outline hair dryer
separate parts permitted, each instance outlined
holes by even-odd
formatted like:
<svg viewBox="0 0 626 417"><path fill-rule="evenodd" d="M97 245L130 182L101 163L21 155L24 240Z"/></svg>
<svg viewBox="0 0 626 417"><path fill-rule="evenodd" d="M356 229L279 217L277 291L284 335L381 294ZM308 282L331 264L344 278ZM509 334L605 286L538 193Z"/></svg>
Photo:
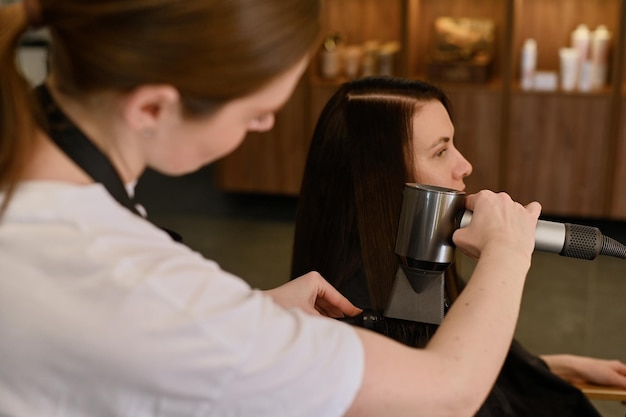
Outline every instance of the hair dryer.
<svg viewBox="0 0 626 417"><path fill-rule="evenodd" d="M402 209L396 242L396 253L410 266L420 268L445 268L454 258L453 244L451 240L452 234L457 228L467 226L471 220L472 213L464 208L465 192L413 183L405 184ZM536 228L535 239L535 250L556 253L562 256L591 260L600 255L626 259L626 246L602 234L598 228L587 226L543 220L539 220Z"/></svg>
<svg viewBox="0 0 626 417"><path fill-rule="evenodd" d="M412 183L407 183L405 187L396 240L395 251L401 261L385 316L431 323L439 323L443 317L443 273L454 260L455 248L451 237L456 228L468 226L472 213L464 208L465 192L445 188ZM600 255L610 256L626 259L626 246L602 234L597 228L573 224L539 220L537 226L535 236L535 250L557 253L563 256L591 260Z"/></svg>

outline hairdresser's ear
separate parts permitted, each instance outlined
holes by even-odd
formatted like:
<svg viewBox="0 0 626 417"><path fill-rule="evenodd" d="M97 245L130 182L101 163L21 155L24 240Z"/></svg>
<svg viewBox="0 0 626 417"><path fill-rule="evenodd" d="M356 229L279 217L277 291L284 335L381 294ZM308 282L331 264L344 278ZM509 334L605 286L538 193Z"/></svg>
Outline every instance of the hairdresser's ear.
<svg viewBox="0 0 626 417"><path fill-rule="evenodd" d="M145 137L145 132L149 131L153 132L176 117L180 116L180 96L178 90L172 86L168 85L145 85L136 88L126 95L123 101L122 108L123 117L130 128L135 131L142 133Z"/></svg>

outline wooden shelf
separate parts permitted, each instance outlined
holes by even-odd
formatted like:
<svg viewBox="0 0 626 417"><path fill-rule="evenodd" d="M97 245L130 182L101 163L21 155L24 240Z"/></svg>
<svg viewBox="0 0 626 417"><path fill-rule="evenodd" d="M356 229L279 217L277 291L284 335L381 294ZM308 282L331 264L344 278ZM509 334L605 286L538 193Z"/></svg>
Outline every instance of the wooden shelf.
<svg viewBox="0 0 626 417"><path fill-rule="evenodd" d="M517 95L536 96L554 96L576 98L583 98L590 97L588 98L601 97L610 98L613 94L612 90L607 87L600 89L583 92L575 90L571 91L566 91L559 89L552 91L528 90L524 90L517 84L511 88L512 93Z"/></svg>

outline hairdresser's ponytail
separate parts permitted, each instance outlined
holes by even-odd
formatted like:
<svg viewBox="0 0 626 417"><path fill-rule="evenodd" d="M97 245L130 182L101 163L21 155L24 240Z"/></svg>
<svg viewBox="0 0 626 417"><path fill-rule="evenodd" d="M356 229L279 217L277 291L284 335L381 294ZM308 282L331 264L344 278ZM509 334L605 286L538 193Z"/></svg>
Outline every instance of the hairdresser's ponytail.
<svg viewBox="0 0 626 417"><path fill-rule="evenodd" d="M29 84L17 67L17 48L20 37L26 31L28 24L25 10L21 2L0 8L0 191L4 192L4 199L0 207L0 216L5 211L20 176L23 170L34 139L35 126L34 107Z"/></svg>

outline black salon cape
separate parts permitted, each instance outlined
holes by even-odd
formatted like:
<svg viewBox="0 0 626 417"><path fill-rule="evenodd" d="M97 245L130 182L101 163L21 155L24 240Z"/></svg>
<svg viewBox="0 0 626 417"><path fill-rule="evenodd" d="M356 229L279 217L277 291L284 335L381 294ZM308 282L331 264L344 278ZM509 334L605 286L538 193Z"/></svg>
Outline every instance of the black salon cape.
<svg viewBox="0 0 626 417"><path fill-rule="evenodd" d="M484 403L475 416L480 417L602 417L582 392L561 378L552 373L544 361L525 350L519 342L513 340L503 366L495 384ZM346 320L354 324L369 328L411 346L423 346L436 330L436 326L427 324L387 318L381 318L372 324L372 320ZM369 295L364 277L355 277L339 289L353 304L364 309L365 314L371 313Z"/></svg>
<svg viewBox="0 0 626 417"><path fill-rule="evenodd" d="M582 392L551 372L544 361L526 351L519 342L514 339L494 387L476 416L481 417L540 417L544 416L571 417L602 417Z"/></svg>

